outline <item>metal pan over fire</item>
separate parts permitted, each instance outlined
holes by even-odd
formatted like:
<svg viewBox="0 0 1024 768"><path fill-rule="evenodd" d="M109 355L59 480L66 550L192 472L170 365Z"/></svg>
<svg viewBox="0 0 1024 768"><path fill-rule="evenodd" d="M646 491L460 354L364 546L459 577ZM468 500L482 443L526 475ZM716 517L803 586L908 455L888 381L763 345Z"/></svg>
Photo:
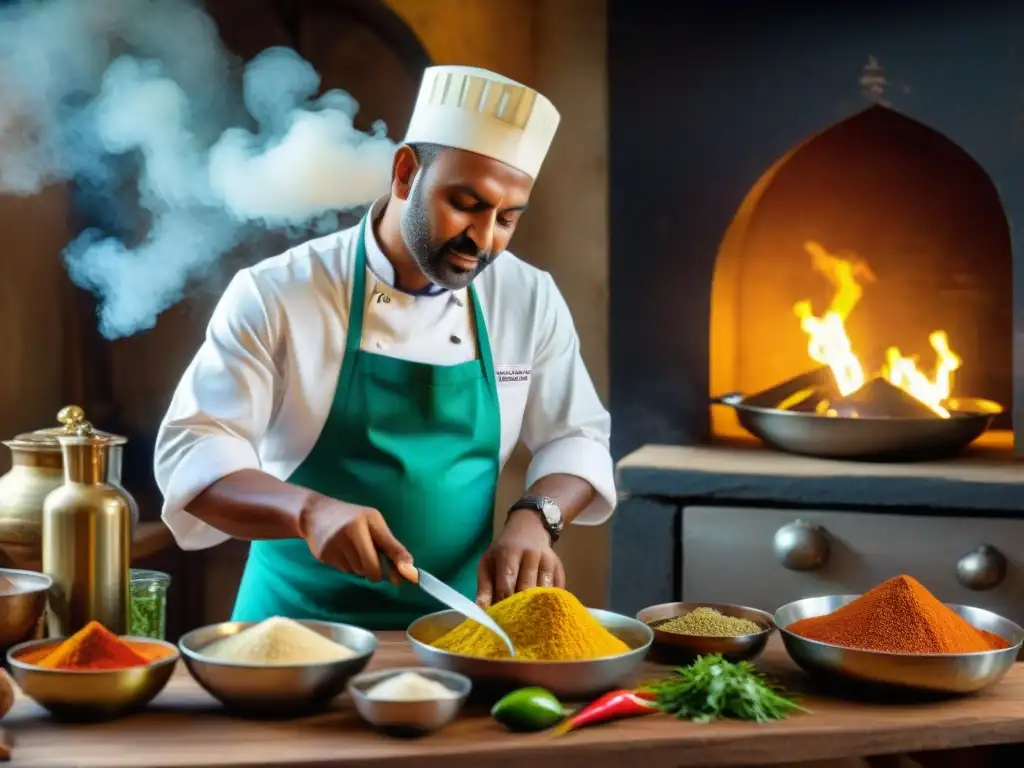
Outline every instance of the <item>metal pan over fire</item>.
<svg viewBox="0 0 1024 768"><path fill-rule="evenodd" d="M1004 409L990 400L961 398L945 401L947 416L942 416L882 379L874 379L846 399L834 393L830 370L823 368L804 374L758 394L747 397L740 393L729 393L712 399L712 404L733 408L743 428L772 448L785 452L812 457L866 461L917 461L947 458L960 453L989 428L993 418Z"/></svg>

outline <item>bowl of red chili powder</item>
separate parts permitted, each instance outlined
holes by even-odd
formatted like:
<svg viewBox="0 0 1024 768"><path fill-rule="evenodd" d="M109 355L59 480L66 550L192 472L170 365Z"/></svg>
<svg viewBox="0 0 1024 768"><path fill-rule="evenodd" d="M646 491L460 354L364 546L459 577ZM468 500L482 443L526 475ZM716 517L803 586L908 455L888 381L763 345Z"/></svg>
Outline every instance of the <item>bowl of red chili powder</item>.
<svg viewBox="0 0 1024 768"><path fill-rule="evenodd" d="M839 595L809 598L787 604L776 611L775 620L790 658L809 674L832 682L852 682L874 687L894 688L940 694L961 694L977 692L998 682L1013 665L1024 641L1024 629L1008 619L982 608L943 603L911 576L902 575L883 582L862 595Z"/></svg>
<svg viewBox="0 0 1024 768"><path fill-rule="evenodd" d="M67 638L28 641L9 649L7 659L12 675L23 692L55 717L66 720L89 721L109 720L139 711L160 693L169 681L179 657L179 651L173 644L153 639L115 635L97 622L91 622L81 630Z"/></svg>

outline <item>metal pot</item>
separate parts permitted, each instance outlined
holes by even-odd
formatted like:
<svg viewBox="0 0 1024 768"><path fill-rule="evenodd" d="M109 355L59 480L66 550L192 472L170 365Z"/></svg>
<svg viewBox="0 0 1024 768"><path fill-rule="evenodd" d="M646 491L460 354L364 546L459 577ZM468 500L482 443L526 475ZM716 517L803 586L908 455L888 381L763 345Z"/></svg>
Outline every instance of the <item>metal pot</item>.
<svg viewBox="0 0 1024 768"><path fill-rule="evenodd" d="M49 493L63 484L63 465L59 435L72 434L86 421L83 409L69 404L58 413L57 419L61 426L42 429L19 435L4 443L12 452L12 469L0 478L0 567L10 567L40 572L42 565L42 520L44 500ZM126 438L108 433L93 433L111 439L107 477L107 483L120 489L123 448ZM132 507L133 526L138 521L138 509L133 500Z"/></svg>

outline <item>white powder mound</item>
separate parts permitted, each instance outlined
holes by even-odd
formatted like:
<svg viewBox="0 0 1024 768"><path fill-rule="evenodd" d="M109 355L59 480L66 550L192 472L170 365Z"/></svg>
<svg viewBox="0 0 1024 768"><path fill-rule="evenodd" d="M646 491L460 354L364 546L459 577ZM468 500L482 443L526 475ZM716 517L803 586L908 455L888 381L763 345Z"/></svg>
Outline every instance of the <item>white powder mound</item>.
<svg viewBox="0 0 1024 768"><path fill-rule="evenodd" d="M202 648L202 655L216 660L259 665L315 664L349 659L358 655L354 651L321 635L315 631L291 619L280 617L272 617L231 636L217 640Z"/></svg>
<svg viewBox="0 0 1024 768"><path fill-rule="evenodd" d="M380 701L422 701L453 698L459 696L456 692L439 682L425 677L415 672L404 672L384 680L371 688L366 694L369 699Z"/></svg>

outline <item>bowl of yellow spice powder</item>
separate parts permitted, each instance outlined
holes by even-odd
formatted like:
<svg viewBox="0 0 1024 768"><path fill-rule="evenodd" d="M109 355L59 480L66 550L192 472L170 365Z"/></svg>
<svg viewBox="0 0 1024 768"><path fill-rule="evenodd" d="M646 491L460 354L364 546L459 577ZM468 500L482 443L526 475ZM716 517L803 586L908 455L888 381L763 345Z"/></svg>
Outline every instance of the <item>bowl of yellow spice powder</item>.
<svg viewBox="0 0 1024 768"><path fill-rule="evenodd" d="M775 627L772 614L753 608L729 604L678 602L647 607L637 614L637 619L652 629L657 650L679 661L709 654L721 654L726 660L734 662L754 659L763 651Z"/></svg>
<svg viewBox="0 0 1024 768"><path fill-rule="evenodd" d="M423 616L408 627L407 637L418 658L427 666L457 672L471 679L478 688L494 690L532 686L543 687L556 696L568 699L587 699L631 682L638 666L645 658L654 637L653 630L641 621L607 611L585 608L571 592L555 587L535 587L518 593L492 606L486 611L508 635L517 651L513 658L501 639L488 629L454 611L447 610Z"/></svg>

